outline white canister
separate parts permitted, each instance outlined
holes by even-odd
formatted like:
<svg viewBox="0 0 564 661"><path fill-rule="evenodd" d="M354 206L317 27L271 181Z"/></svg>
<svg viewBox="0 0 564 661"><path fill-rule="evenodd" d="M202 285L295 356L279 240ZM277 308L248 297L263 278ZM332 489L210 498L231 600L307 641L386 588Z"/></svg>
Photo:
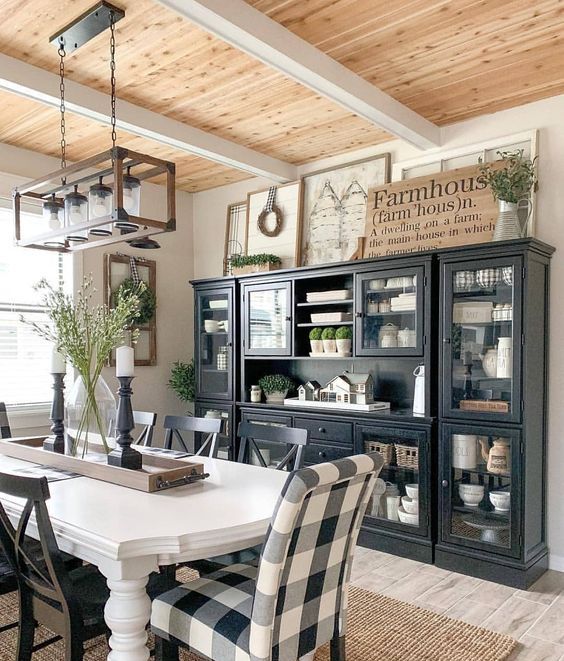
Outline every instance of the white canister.
<svg viewBox="0 0 564 661"><path fill-rule="evenodd" d="M398 511L401 501L401 496L387 495L386 498L386 518L393 521L399 521Z"/></svg>
<svg viewBox="0 0 564 661"><path fill-rule="evenodd" d="M398 331L398 347L416 347L416 331L407 327Z"/></svg>
<svg viewBox="0 0 564 661"><path fill-rule="evenodd" d="M380 328L379 333L379 346L382 348L392 348L398 346L398 328L395 324L388 323Z"/></svg>
<svg viewBox="0 0 564 661"><path fill-rule="evenodd" d="M468 434L452 434L452 467L461 469L472 470L476 469L477 463L477 436Z"/></svg>
<svg viewBox="0 0 564 661"><path fill-rule="evenodd" d="M262 389L257 385L253 385L251 386L250 395L250 401L253 403L260 403L262 398Z"/></svg>
<svg viewBox="0 0 564 661"><path fill-rule="evenodd" d="M512 378L512 365L513 361L512 346L512 337L502 337L498 339L497 362L497 378Z"/></svg>

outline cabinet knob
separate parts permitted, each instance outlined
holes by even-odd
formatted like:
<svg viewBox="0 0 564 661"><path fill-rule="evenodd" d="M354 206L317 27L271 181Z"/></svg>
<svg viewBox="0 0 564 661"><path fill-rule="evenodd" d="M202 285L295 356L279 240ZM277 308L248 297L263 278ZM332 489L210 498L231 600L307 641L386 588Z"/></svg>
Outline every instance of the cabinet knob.
<svg viewBox="0 0 564 661"><path fill-rule="evenodd" d="M444 338L443 339L443 343L446 344L450 344L451 342L451 338L446 337Z"/></svg>
<svg viewBox="0 0 564 661"><path fill-rule="evenodd" d="M359 311L360 312L356 312L355 315L357 318L361 318L363 317L363 313Z"/></svg>
<svg viewBox="0 0 564 661"><path fill-rule="evenodd" d="M326 429L323 427L319 427L318 432L321 433L326 433Z"/></svg>
<svg viewBox="0 0 564 661"><path fill-rule="evenodd" d="M290 316L286 316L285 319L288 323L289 322L292 320L292 317Z"/></svg>
<svg viewBox="0 0 564 661"><path fill-rule="evenodd" d="M322 458L326 458L326 452L324 451L320 451L318 454L319 457Z"/></svg>
<svg viewBox="0 0 564 661"><path fill-rule="evenodd" d="M442 487L446 488L447 486L448 488L449 484L448 480L443 480L442 483Z"/></svg>

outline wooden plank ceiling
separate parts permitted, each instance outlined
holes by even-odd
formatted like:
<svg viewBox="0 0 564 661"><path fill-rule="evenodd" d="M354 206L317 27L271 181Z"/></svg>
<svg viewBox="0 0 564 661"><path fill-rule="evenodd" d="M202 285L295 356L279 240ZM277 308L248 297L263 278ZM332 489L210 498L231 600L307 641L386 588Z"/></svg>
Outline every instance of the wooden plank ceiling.
<svg viewBox="0 0 564 661"><path fill-rule="evenodd" d="M443 125L564 92L564 1L558 0L406 0L396 3L385 0L246 0L249 3L431 121ZM388 140L387 134L204 32L150 0L119 0L127 15L117 26L118 97L291 163L301 164ZM57 54L47 37L94 3L90 0L0 0L0 51L55 73L59 70ZM54 155L58 153L58 111L4 92L0 94L0 141ZM196 191L247 178L246 173L219 165L142 138L120 133L118 143L177 162L179 189ZM67 73L71 79L108 93L108 46L106 33L67 58ZM69 159L85 158L109 145L109 129L95 122L68 115Z"/></svg>

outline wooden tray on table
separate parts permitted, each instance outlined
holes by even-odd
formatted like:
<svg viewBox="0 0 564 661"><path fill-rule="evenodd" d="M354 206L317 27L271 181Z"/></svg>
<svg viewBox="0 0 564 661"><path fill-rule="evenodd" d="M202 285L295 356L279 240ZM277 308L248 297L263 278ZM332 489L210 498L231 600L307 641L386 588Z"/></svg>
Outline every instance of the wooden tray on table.
<svg viewBox="0 0 564 661"><path fill-rule="evenodd" d="M143 455L143 467L139 471L108 465L105 452L89 452L84 459L43 450L44 437L24 437L0 440L0 454L46 466L68 470L84 476L147 492L155 492L200 481L210 476L204 470L203 464L195 461L191 457L173 459L166 457L143 453L143 448L137 448Z"/></svg>

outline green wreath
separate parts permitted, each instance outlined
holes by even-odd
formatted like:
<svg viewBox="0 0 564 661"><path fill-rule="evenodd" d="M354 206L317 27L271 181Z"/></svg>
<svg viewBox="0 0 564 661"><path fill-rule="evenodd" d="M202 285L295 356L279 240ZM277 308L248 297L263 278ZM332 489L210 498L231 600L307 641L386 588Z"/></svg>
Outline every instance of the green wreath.
<svg viewBox="0 0 564 661"><path fill-rule="evenodd" d="M133 319L129 320L131 325L142 325L148 323L154 316L156 308L156 294L145 282L145 286L140 292L137 284L131 277L122 282L114 294L114 302L116 296L121 296L131 294L137 295L139 299L139 315Z"/></svg>

